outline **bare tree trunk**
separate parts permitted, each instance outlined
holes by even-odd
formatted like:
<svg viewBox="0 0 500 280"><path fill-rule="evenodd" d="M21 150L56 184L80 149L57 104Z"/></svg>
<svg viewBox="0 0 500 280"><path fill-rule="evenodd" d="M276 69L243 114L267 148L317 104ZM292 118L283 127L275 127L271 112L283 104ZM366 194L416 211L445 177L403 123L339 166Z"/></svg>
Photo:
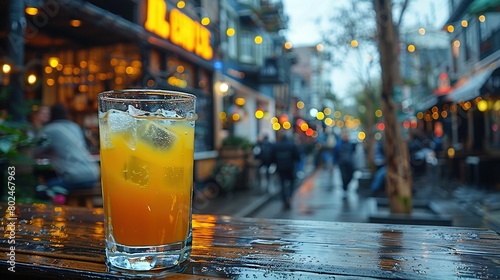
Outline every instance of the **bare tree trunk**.
<svg viewBox="0 0 500 280"><path fill-rule="evenodd" d="M402 136L401 131L401 127L396 118L396 106L393 99L394 90L394 86L400 82L399 69L399 42L396 28L392 18L392 5L391 0L373 0L376 14L378 37L378 41L382 74L382 106L384 114L385 127L385 140L384 147L386 159L387 172L386 181L386 191L389 198L391 213L411 213L412 209L411 189L412 181L410 169L407 145Z"/></svg>

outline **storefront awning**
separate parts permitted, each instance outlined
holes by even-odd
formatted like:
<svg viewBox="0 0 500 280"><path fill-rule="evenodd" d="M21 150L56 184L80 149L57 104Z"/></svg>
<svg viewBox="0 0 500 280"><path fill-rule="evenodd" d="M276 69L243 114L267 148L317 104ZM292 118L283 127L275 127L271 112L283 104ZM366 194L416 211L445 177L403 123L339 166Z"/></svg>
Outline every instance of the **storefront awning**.
<svg viewBox="0 0 500 280"><path fill-rule="evenodd" d="M438 97L434 95L430 95L425 98L421 100L415 104L415 109L418 111L424 111L434 106L438 103Z"/></svg>
<svg viewBox="0 0 500 280"><path fill-rule="evenodd" d="M432 107L434 106L438 106L441 104L449 103L452 102L448 95L437 95L433 94L426 97L418 101L414 106L415 106L415 110L419 111L423 111L428 110Z"/></svg>
<svg viewBox="0 0 500 280"><path fill-rule="evenodd" d="M500 96L500 67L497 67L491 74L482 87L481 87L480 91L481 95L493 95Z"/></svg>
<svg viewBox="0 0 500 280"><path fill-rule="evenodd" d="M472 14L480 14L488 12L496 12L500 11L500 0L475 0L469 7L467 11Z"/></svg>
<svg viewBox="0 0 500 280"><path fill-rule="evenodd" d="M477 74L470 76L466 82L462 85L454 90L449 94L449 98L455 102L462 100L464 101L473 99L480 95L480 90L490 76L494 69L487 69Z"/></svg>

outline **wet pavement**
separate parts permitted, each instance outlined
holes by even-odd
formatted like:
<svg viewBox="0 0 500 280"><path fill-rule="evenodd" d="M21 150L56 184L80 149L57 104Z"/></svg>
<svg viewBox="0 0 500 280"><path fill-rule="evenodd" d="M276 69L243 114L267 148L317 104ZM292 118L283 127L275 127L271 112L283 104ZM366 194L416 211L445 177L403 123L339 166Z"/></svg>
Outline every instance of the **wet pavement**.
<svg viewBox="0 0 500 280"><path fill-rule="evenodd" d="M228 194L220 194L214 197L207 197L201 202L194 202L194 213L225 215L244 217L281 219L314 220L341 222L353 222L357 223L374 222L433 225L444 225L460 227L487 228L500 232L500 190L484 189L442 180L431 180L425 177L415 181L415 192L413 196L413 212L411 216L398 217L394 219L390 214L384 198L371 196L368 185L364 182L362 172L357 172L346 193L341 188L340 175L338 169L314 169L313 165L309 163L294 195L291 209L285 210L278 194L278 179L275 175L269 183L264 180L248 189L238 190Z"/></svg>

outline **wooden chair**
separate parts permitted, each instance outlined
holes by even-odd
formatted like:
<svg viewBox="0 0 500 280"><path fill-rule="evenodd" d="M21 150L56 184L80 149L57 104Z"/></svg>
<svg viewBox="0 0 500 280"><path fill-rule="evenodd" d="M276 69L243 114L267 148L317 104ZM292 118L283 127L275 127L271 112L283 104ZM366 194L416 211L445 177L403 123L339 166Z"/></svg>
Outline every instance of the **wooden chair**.
<svg viewBox="0 0 500 280"><path fill-rule="evenodd" d="M85 207L89 208L98 207L102 207L102 194L101 185L98 181L94 186L94 187L90 189L74 190L69 192L67 196L67 200L66 204L70 206Z"/></svg>

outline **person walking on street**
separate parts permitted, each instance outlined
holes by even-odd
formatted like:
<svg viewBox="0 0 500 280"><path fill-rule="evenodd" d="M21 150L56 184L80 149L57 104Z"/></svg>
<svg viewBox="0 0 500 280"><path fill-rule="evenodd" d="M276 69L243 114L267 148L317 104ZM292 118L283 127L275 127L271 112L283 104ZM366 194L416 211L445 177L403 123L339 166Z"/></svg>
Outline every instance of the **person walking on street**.
<svg viewBox="0 0 500 280"><path fill-rule="evenodd" d="M356 149L356 145L349 140L349 135L348 131L344 130L341 134L341 140L337 141L336 145L333 150L333 155L334 165L336 164L340 170L344 192L348 191L348 186L353 177L354 171L354 157Z"/></svg>
<svg viewBox="0 0 500 280"><path fill-rule="evenodd" d="M280 179L281 195L285 210L289 210L291 206L291 199L295 188L296 170L297 163L300 161L300 153L298 148L293 139L285 133L280 140L273 145L272 156L273 161L276 165L276 171L278 174Z"/></svg>
<svg viewBox="0 0 500 280"><path fill-rule="evenodd" d="M270 184L270 177L271 179L270 167L272 163L272 144L269 139L268 135L264 134L257 144L253 151L254 153L255 159L259 160L260 162L258 174L259 174L259 180L263 173L266 179L266 183L269 188Z"/></svg>

